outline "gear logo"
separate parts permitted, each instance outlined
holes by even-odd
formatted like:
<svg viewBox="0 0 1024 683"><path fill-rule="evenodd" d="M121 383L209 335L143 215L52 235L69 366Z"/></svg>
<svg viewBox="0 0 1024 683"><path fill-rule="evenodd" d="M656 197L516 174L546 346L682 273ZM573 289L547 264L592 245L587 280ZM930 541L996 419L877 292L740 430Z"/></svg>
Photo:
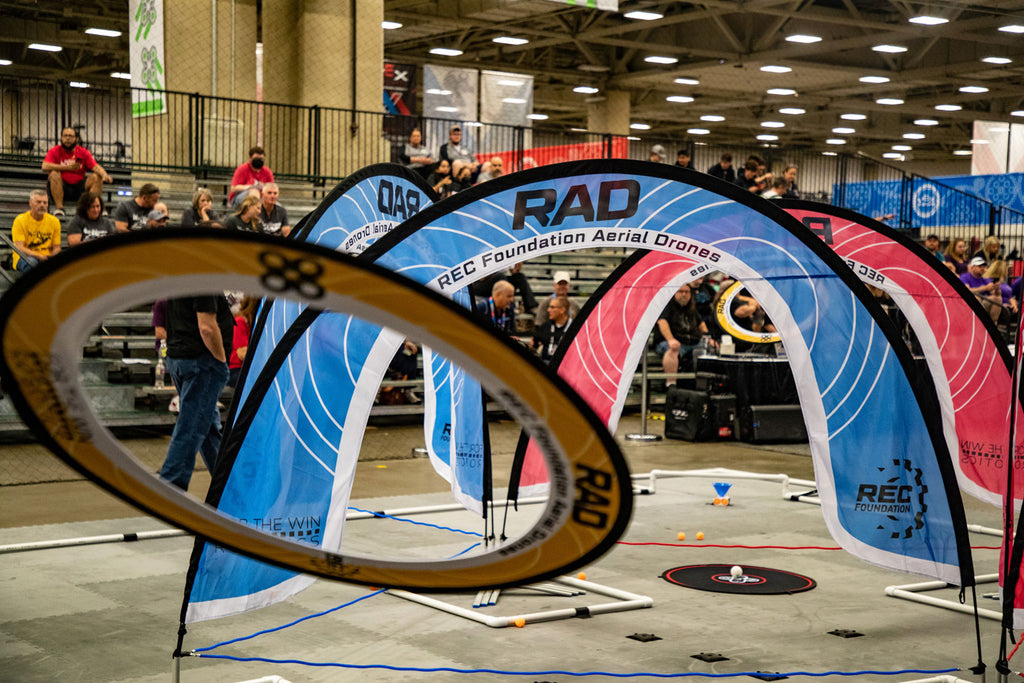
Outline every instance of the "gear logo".
<svg viewBox="0 0 1024 683"><path fill-rule="evenodd" d="M260 254L259 260L267 270L261 277L262 283L268 288L277 292L284 292L290 290L294 290L308 299L320 299L324 294L324 288L319 284L318 280L323 271L322 265L312 260L303 258L292 260L278 253L266 251Z"/></svg>
<svg viewBox="0 0 1024 683"><path fill-rule="evenodd" d="M877 468L884 477L883 483L860 483L854 508L856 512L884 513L884 520L876 526L879 531L888 532L891 539L910 539L916 531L924 527L924 515L928 508L925 498L928 488L923 482L923 470L914 466L910 460L894 458L889 466ZM908 522L912 513L912 523Z"/></svg>
<svg viewBox="0 0 1024 683"><path fill-rule="evenodd" d="M941 205L941 198L938 190L935 185L927 184L916 189L913 194L913 211L921 218L929 218L937 214Z"/></svg>

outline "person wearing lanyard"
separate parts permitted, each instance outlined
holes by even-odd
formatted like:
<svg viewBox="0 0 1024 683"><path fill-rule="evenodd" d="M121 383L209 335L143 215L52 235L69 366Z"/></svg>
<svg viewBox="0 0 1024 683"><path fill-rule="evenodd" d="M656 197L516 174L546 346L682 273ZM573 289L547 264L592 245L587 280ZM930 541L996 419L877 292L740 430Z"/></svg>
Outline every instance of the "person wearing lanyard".
<svg viewBox="0 0 1024 683"><path fill-rule="evenodd" d="M533 340L533 347L535 351L539 350L542 361L549 362L554 355L573 319L570 314L570 304L567 298L563 296L555 296L549 301L547 309L549 319L535 330Z"/></svg>
<svg viewBox="0 0 1024 683"><path fill-rule="evenodd" d="M515 333L515 310L513 305L515 293L514 287L508 282L504 280L497 280L492 287L492 294L487 300L479 302L476 307L476 311L488 318L495 326L511 335Z"/></svg>

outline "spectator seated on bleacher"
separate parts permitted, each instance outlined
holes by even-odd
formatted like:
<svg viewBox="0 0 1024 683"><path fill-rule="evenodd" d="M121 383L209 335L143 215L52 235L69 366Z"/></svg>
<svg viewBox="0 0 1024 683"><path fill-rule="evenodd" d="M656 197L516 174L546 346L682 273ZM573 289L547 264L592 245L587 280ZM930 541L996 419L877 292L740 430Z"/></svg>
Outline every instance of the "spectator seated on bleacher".
<svg viewBox="0 0 1024 683"><path fill-rule="evenodd" d="M554 296L548 302L547 307L548 319L534 330L532 344L534 352L539 352L541 359L545 362L550 362L575 317L570 312L570 302L566 296Z"/></svg>
<svg viewBox="0 0 1024 683"><path fill-rule="evenodd" d="M567 301L570 307L569 314L574 319L580 310L579 304L569 296L571 281L570 274L566 271L555 271L553 279L553 294L541 301L537 309L535 319L535 329L547 322L549 316L548 307L551 302L558 297L564 297Z"/></svg>
<svg viewBox="0 0 1024 683"><path fill-rule="evenodd" d="M61 226L59 220L48 212L48 197L44 190L35 190L30 193L29 211L18 215L14 220L12 227L12 240L16 248L13 257L12 267L17 271L27 271L41 260L45 260L61 251Z"/></svg>
<svg viewBox="0 0 1024 683"><path fill-rule="evenodd" d="M254 192L252 193L247 193L234 213L228 216L223 222L224 227L231 229L257 232L261 232L261 226L259 217L262 203L259 195Z"/></svg>
<svg viewBox="0 0 1024 683"><path fill-rule="evenodd" d="M112 234L116 234L117 230L112 220L103 215L103 201L101 196L90 191L86 191L78 200L75 215L69 223L67 241L69 247L76 246L83 242L91 241Z"/></svg>
<svg viewBox="0 0 1024 683"><path fill-rule="evenodd" d="M75 128L67 127L62 130L60 143L49 150L44 158L41 168L47 175L47 186L55 207L53 212L54 216L65 216L64 200L77 201L82 194L87 191L98 195L102 193L103 182L110 183L114 180L95 160L90 152L79 144L79 137Z"/></svg>
<svg viewBox="0 0 1024 683"><path fill-rule="evenodd" d="M261 197L262 201L259 218L262 224L262 231L267 234L279 235L283 237L288 237L291 229L289 222L287 210L282 205L278 204L279 186L275 183L267 183L263 188Z"/></svg>
<svg viewBox="0 0 1024 683"><path fill-rule="evenodd" d="M266 184L274 182L273 173L269 167L265 165L265 156L264 149L260 146L253 146L249 151L249 160L237 167L233 174L229 196L229 204L236 209L244 198L248 190L253 189L261 191Z"/></svg>
<svg viewBox="0 0 1024 683"><path fill-rule="evenodd" d="M213 211L213 197L211 191L204 187L195 190L192 200L192 206L185 210L182 215L181 224L184 227L194 227L205 221L217 221L221 218Z"/></svg>
<svg viewBox="0 0 1024 683"><path fill-rule="evenodd" d="M657 320L655 336L656 351L662 355L663 372L673 375L681 370L693 370L693 352L700 347L702 337L708 337L708 329L698 313L691 289L688 285L684 285L677 290ZM666 379L666 385L670 386L676 384L676 379L671 377Z"/></svg>
<svg viewBox="0 0 1024 683"><path fill-rule="evenodd" d="M156 185L149 182L140 187L136 196L121 202L114 211L112 217L118 232L126 232L146 229L149 216L160 198L160 192Z"/></svg>
<svg viewBox="0 0 1024 683"><path fill-rule="evenodd" d="M985 259L981 256L974 256L969 263L967 272L960 276L960 279L968 289L978 297L982 306L992 317L993 322L997 322L1001 310L1002 298L999 285L988 278L984 276L987 266Z"/></svg>
<svg viewBox="0 0 1024 683"><path fill-rule="evenodd" d="M476 312L488 320L496 327L511 335L516 332L514 298L515 300L515 288L508 281L498 279L492 286L491 295L488 299L478 302L476 306Z"/></svg>

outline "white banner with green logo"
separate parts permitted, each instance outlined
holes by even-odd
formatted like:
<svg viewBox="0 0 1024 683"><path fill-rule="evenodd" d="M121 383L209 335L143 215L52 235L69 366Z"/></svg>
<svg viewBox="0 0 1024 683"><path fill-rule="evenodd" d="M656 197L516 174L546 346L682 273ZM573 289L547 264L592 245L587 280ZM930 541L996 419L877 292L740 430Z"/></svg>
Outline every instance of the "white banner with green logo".
<svg viewBox="0 0 1024 683"><path fill-rule="evenodd" d="M166 84L166 75L164 71L164 25L163 0L130 0L130 59L132 94L132 117L142 117L166 113L167 106L164 91Z"/></svg>

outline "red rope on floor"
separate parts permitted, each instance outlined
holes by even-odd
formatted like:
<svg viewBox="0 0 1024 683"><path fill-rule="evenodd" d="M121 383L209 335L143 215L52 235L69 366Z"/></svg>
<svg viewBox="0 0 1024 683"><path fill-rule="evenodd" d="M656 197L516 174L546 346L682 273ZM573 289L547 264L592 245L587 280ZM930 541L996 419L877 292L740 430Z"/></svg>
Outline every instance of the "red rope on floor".
<svg viewBox="0 0 1024 683"><path fill-rule="evenodd" d="M726 544L691 543L634 542L618 541L617 544L632 546L652 546L698 548L718 548L741 549L769 549L792 550L841 550L841 547L811 546L754 545ZM1000 550L1000 546L970 546L974 549Z"/></svg>

